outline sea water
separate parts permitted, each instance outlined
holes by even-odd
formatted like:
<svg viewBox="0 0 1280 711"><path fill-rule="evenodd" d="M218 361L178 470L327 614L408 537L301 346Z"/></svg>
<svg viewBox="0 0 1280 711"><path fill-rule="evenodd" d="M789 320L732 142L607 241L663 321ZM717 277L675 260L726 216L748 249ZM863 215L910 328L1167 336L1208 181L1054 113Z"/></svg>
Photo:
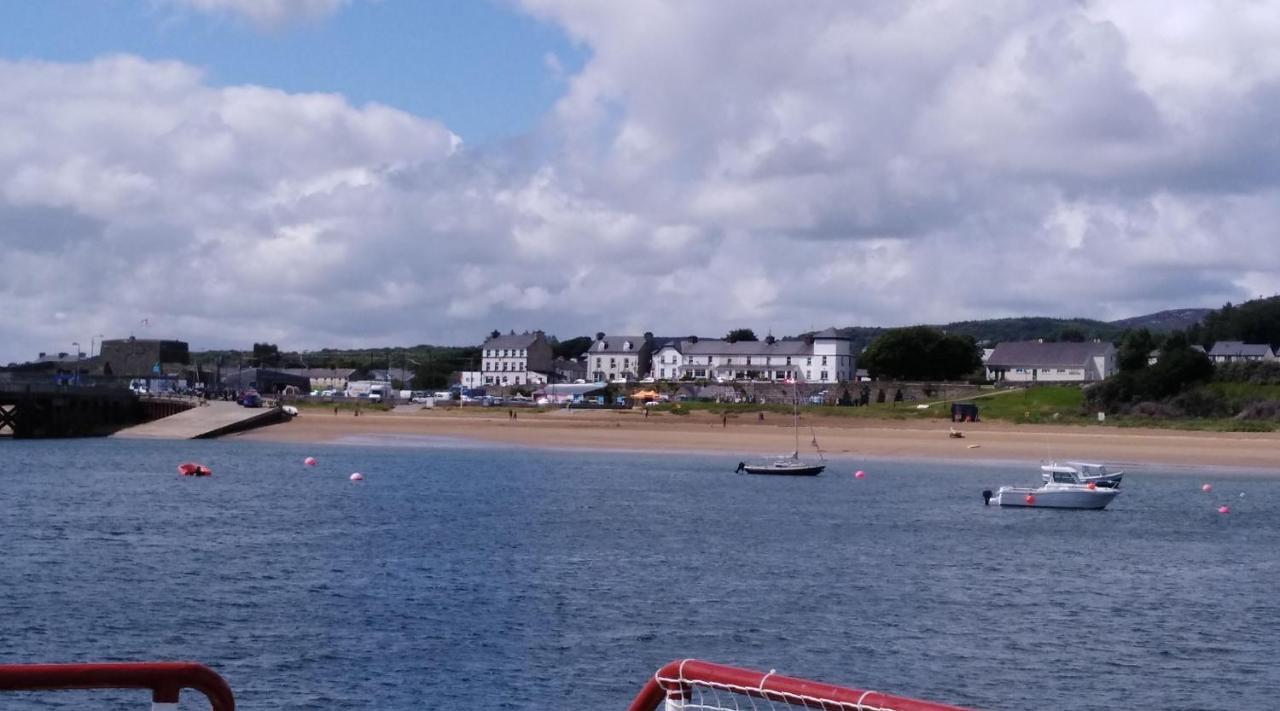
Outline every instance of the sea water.
<svg viewBox="0 0 1280 711"><path fill-rule="evenodd" d="M1103 513L984 508L981 490L1038 481L1036 465L838 459L817 479L734 475L737 456L550 451L401 438L347 446L280 445L239 441L153 442L102 440L0 442L0 662L186 659L207 663L229 680L242 709L622 709L659 665L685 656L987 709L1274 708L1280 695L1280 480L1226 473L1130 470L1118 499ZM146 708L145 692L76 692L0 695L0 709ZM185 460L205 463L215 474L207 479L180 478L174 467ZM182 708L207 708L199 694L187 693Z"/></svg>

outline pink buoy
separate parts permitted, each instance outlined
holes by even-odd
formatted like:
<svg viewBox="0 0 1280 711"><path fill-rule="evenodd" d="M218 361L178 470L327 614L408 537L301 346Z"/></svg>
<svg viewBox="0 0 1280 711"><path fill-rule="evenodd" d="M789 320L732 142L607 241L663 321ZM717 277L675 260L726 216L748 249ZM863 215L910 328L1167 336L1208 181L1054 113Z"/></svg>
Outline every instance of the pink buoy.
<svg viewBox="0 0 1280 711"><path fill-rule="evenodd" d="M362 474L358 472L350 474L350 480L354 482L359 481L363 481L364 478Z"/></svg>
<svg viewBox="0 0 1280 711"><path fill-rule="evenodd" d="M1031 494L1027 494L1024 498L1025 503L1029 505L1034 505L1035 497Z"/></svg>
<svg viewBox="0 0 1280 711"><path fill-rule="evenodd" d="M303 461L304 465L308 467L313 467L317 465L317 460L313 457L308 456Z"/></svg>
<svg viewBox="0 0 1280 711"><path fill-rule="evenodd" d="M1226 514L1230 513L1229 506L1223 505L1218 508L1218 512L1221 514Z"/></svg>
<svg viewBox="0 0 1280 711"><path fill-rule="evenodd" d="M1086 484L1086 488L1090 490L1096 490L1097 487L1095 482L1089 482Z"/></svg>
<svg viewBox="0 0 1280 711"><path fill-rule="evenodd" d="M1212 485L1208 483L1204 483L1201 488L1202 492L1208 493L1212 491Z"/></svg>
<svg viewBox="0 0 1280 711"><path fill-rule="evenodd" d="M866 478L865 477L865 472L861 470L859 470L855 472L854 477L858 479Z"/></svg>

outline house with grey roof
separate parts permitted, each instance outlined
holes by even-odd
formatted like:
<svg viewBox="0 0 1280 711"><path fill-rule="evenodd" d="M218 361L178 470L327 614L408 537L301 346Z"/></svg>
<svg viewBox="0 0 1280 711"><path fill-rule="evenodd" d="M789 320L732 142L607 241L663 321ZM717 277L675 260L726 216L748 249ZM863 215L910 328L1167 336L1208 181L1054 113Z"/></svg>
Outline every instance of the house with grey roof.
<svg viewBox="0 0 1280 711"><path fill-rule="evenodd" d="M648 374L654 341L653 333L647 333L641 336L610 336L600 331L585 354L587 379L610 382L621 380L632 381L640 379Z"/></svg>
<svg viewBox="0 0 1280 711"><path fill-rule="evenodd" d="M803 338L779 340L771 336L762 341L730 341L692 337L681 339L667 339L656 349L652 370L653 378L660 380L708 379L720 382L743 381L781 381L798 379L809 382L835 383L853 379L856 373L855 358L851 350L851 341L833 328Z"/></svg>
<svg viewBox="0 0 1280 711"><path fill-rule="evenodd" d="M553 369L553 356L551 347L542 330L518 334L512 333L503 335L496 332L482 344L481 369L477 377L483 378L483 385L512 386L534 384L546 384L550 380Z"/></svg>
<svg viewBox="0 0 1280 711"><path fill-rule="evenodd" d="M349 382L358 379L358 370L350 368L286 368L279 371L292 375L308 378L311 391L317 391L332 390L341 392L346 390Z"/></svg>
<svg viewBox="0 0 1280 711"><path fill-rule="evenodd" d="M1103 380L1117 372L1116 348L1109 342L1050 342L1036 341L999 343L985 363L988 379L1009 382L1093 382Z"/></svg>
<svg viewBox="0 0 1280 711"><path fill-rule="evenodd" d="M1268 344L1249 344L1238 341L1218 341L1208 353L1209 357L1215 364L1220 363L1261 361L1276 361L1277 357Z"/></svg>

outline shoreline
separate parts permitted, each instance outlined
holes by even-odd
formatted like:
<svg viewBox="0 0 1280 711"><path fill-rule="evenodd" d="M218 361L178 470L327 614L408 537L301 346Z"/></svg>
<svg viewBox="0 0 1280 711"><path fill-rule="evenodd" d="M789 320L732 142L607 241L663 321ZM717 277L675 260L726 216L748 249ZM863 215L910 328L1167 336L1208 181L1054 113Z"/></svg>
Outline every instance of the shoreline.
<svg viewBox="0 0 1280 711"><path fill-rule="evenodd" d="M359 444L358 438L370 438L368 444L397 446L395 438L406 438L400 446L421 446L433 437L445 445L505 444L539 449L724 454L745 459L791 452L797 444L790 417L767 416L765 420L739 416L726 419L702 411L679 416L661 412L645 418L642 411L518 411L514 420L503 407L461 412L424 410L330 414L323 410L308 410L289 421L234 435L227 438L272 442ZM810 442L815 435L825 456L834 459L871 458L1023 463L1057 460L1096 461L1132 469L1156 465L1184 470L1207 467L1236 470L1280 478L1280 433L1230 433L1066 425L1016 425L1002 422L954 424L965 436L961 439L949 438L950 422L805 417L801 420L800 453L814 453Z"/></svg>

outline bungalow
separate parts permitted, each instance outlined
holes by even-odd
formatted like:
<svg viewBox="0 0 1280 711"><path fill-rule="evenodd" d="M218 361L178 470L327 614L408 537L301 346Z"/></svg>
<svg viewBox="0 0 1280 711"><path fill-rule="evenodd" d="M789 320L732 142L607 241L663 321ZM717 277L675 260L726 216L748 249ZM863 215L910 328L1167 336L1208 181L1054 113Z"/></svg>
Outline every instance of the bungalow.
<svg viewBox="0 0 1280 711"><path fill-rule="evenodd" d="M1115 347L1110 342L1063 342L1049 343L1038 341L1010 342L998 344L986 363L987 378L993 380L1011 382L1089 382L1103 380L1117 372Z"/></svg>
<svg viewBox="0 0 1280 711"><path fill-rule="evenodd" d="M280 371L295 376L308 378L310 390L317 391L332 390L338 392L344 392L347 388L349 381L357 379L357 369L345 368L285 368Z"/></svg>
<svg viewBox="0 0 1280 711"><path fill-rule="evenodd" d="M1248 344L1238 341L1217 341L1208 355L1215 364L1222 363L1258 361L1276 361L1277 357L1268 344Z"/></svg>

